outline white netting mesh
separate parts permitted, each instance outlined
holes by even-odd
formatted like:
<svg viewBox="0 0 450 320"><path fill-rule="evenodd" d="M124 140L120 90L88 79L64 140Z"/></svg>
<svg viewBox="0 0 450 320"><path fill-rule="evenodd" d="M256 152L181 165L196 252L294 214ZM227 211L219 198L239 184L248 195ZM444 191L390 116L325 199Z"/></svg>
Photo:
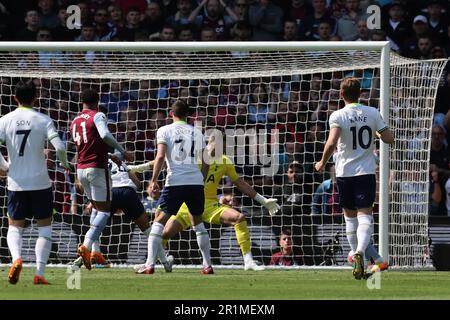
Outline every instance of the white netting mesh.
<svg viewBox="0 0 450 320"><path fill-rule="evenodd" d="M253 130L267 130L267 137L273 128L279 131L279 169L274 176L263 176L261 162L252 163L251 147L256 143L248 137L240 141L247 155L234 158L238 172L263 196L278 198L283 211L272 218L247 197L241 195L225 178L220 193L234 192L237 208L246 214L252 239L252 251L255 258L267 264L278 247L277 237L283 227L292 230L295 247L307 265L343 265L349 249L344 235L343 221L333 188L314 195L318 187L329 178L329 171L325 175L313 173L313 162L320 159L328 129L327 119L330 113L342 105L338 92L340 81L344 76L352 75L360 79L363 87L362 102L378 107L380 53L376 51L350 51L295 52L194 52L186 53L164 52L95 52L47 53L13 52L0 54L0 89L2 116L14 108L12 94L14 85L20 78L32 78L39 87L40 96L36 109L53 117L62 139L67 140L69 124L80 109L79 98L81 90L87 87L96 87L101 93L101 103L108 111L111 127L119 141L136 154L137 164L153 159L155 152L155 130L168 122L168 111L171 101L178 98L186 99L194 109L189 121L202 120L205 128L219 128L240 139ZM392 150L390 194L390 251L392 263L397 266L416 266L425 264L423 257L427 244L429 142L436 89L445 61L414 61L391 54L391 116L389 120L397 140ZM83 197L77 193L72 179L49 160L50 177L54 180L56 222L53 229L54 243L50 262L67 262L75 257L77 245L89 227L89 217L83 214ZM118 263L142 263L146 254L147 242L135 225L122 215L116 213L101 238L102 250L111 261ZM214 264L243 264L233 227L211 226L212 255ZM192 231L186 231L170 242L169 251L176 257L176 263L200 264L195 235ZM0 188L2 215L0 242L0 257L9 262L6 240L7 225L5 180ZM28 229L24 237L24 261L35 261L33 252L37 229ZM288 174L288 166L295 161L300 164L292 166L298 174ZM68 141L70 159L74 154L74 146ZM147 182L150 175L144 174L139 177ZM154 203L149 202L147 211L152 212ZM257 139L256 144L271 144L263 141ZM54 153L49 151L50 159L54 159ZM374 240L378 239L376 226Z"/></svg>
<svg viewBox="0 0 450 320"><path fill-rule="evenodd" d="M391 261L398 266L421 266L426 263L428 254L428 233L429 189L429 176L429 161L430 141L436 92L445 62L435 62L425 61L418 64L405 63L397 64L401 59L394 56L391 72L391 99L390 124L395 130L396 141L392 149L390 165L391 174L390 181L390 247Z"/></svg>
<svg viewBox="0 0 450 320"><path fill-rule="evenodd" d="M349 51L291 52L236 52L232 54L225 52L165 52L143 53L99 52L89 51L87 52L33 52L29 53L19 52L14 52L0 56L0 64L5 67L4 72L5 76L15 76L19 74L25 77L34 77L37 73L44 77L51 78L56 77L75 78L114 79L150 79L154 80L167 79L218 79L299 74L310 74L323 71L323 66L327 66L327 72L342 70L345 65L358 69L379 66L380 55L379 51Z"/></svg>

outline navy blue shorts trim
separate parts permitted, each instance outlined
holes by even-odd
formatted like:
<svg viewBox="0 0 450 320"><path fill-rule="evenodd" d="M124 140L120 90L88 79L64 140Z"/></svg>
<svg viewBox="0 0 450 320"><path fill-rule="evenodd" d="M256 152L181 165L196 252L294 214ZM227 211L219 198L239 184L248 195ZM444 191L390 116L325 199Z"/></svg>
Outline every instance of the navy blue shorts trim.
<svg viewBox="0 0 450 320"><path fill-rule="evenodd" d="M135 220L145 212L143 205L134 189L130 187L119 187L117 188L112 188L112 192L111 213L115 212L120 208L129 219Z"/></svg>
<svg viewBox="0 0 450 320"><path fill-rule="evenodd" d="M176 215L180 208L183 203L186 203L190 213L194 216L199 216L203 214L204 210L204 204L205 200L204 193L204 185L188 185L186 186L170 186L166 187L162 190L161 195L158 202L158 208L162 210L165 213L171 215Z"/></svg>
<svg viewBox="0 0 450 320"><path fill-rule="evenodd" d="M372 174L368 175L363 175L352 177L337 177L337 183L339 194L340 207L348 209L353 210L363 208L371 208L374 204L376 192L376 179L375 175Z"/></svg>
<svg viewBox="0 0 450 320"><path fill-rule="evenodd" d="M8 216L14 220L22 220L27 218L44 219L51 217L53 212L53 196L52 187L47 189L28 191L12 191L8 190Z"/></svg>

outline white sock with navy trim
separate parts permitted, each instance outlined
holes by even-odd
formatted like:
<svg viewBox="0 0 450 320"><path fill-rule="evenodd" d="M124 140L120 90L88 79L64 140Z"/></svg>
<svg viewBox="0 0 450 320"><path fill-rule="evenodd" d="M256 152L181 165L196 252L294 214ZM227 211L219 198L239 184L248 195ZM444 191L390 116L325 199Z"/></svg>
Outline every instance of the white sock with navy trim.
<svg viewBox="0 0 450 320"><path fill-rule="evenodd" d="M161 251L159 248L157 255L157 259L158 257L161 263L166 263L167 261L167 260L164 249L162 246L163 250ZM148 239L150 235L151 231L151 227L150 227L144 231L143 232L144 236ZM149 258L147 258L146 266L149 259Z"/></svg>

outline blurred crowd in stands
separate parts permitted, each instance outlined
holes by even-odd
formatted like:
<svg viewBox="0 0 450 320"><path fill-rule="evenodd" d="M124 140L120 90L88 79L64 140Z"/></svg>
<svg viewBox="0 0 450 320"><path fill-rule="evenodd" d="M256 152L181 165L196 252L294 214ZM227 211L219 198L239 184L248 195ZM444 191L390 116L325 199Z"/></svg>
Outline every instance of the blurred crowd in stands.
<svg viewBox="0 0 450 320"><path fill-rule="evenodd" d="M0 40L25 41L208 41L224 40L245 41L249 40L260 41L320 41L356 41L389 40L393 50L404 56L421 59L447 57L450 53L450 40L449 17L450 1L446 0L291 0L33 0L25 1L3 0L0 3ZM71 5L76 5L80 8L81 18L75 29L70 30L67 26L69 14L66 9ZM381 10L381 20L373 20L373 10L366 10L372 5L377 5ZM372 23L380 23L378 30Z"/></svg>

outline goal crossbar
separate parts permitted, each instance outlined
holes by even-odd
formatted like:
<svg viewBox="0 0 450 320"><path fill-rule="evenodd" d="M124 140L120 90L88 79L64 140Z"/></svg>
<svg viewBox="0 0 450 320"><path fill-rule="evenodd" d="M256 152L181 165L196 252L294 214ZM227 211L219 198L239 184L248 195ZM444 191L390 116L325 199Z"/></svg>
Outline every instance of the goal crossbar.
<svg viewBox="0 0 450 320"><path fill-rule="evenodd" d="M326 51L349 50L381 50L390 43L385 41L362 42L340 41L321 42L311 41L274 42L276 41L262 42L258 41L252 42L223 42L219 41L207 42L116 42L112 41L104 42L31 42L24 41L12 42L6 41L0 44L0 51L36 51L40 50L53 51L87 51L91 50L98 51L148 52L151 51L177 51L181 52L204 51L305 51Z"/></svg>

